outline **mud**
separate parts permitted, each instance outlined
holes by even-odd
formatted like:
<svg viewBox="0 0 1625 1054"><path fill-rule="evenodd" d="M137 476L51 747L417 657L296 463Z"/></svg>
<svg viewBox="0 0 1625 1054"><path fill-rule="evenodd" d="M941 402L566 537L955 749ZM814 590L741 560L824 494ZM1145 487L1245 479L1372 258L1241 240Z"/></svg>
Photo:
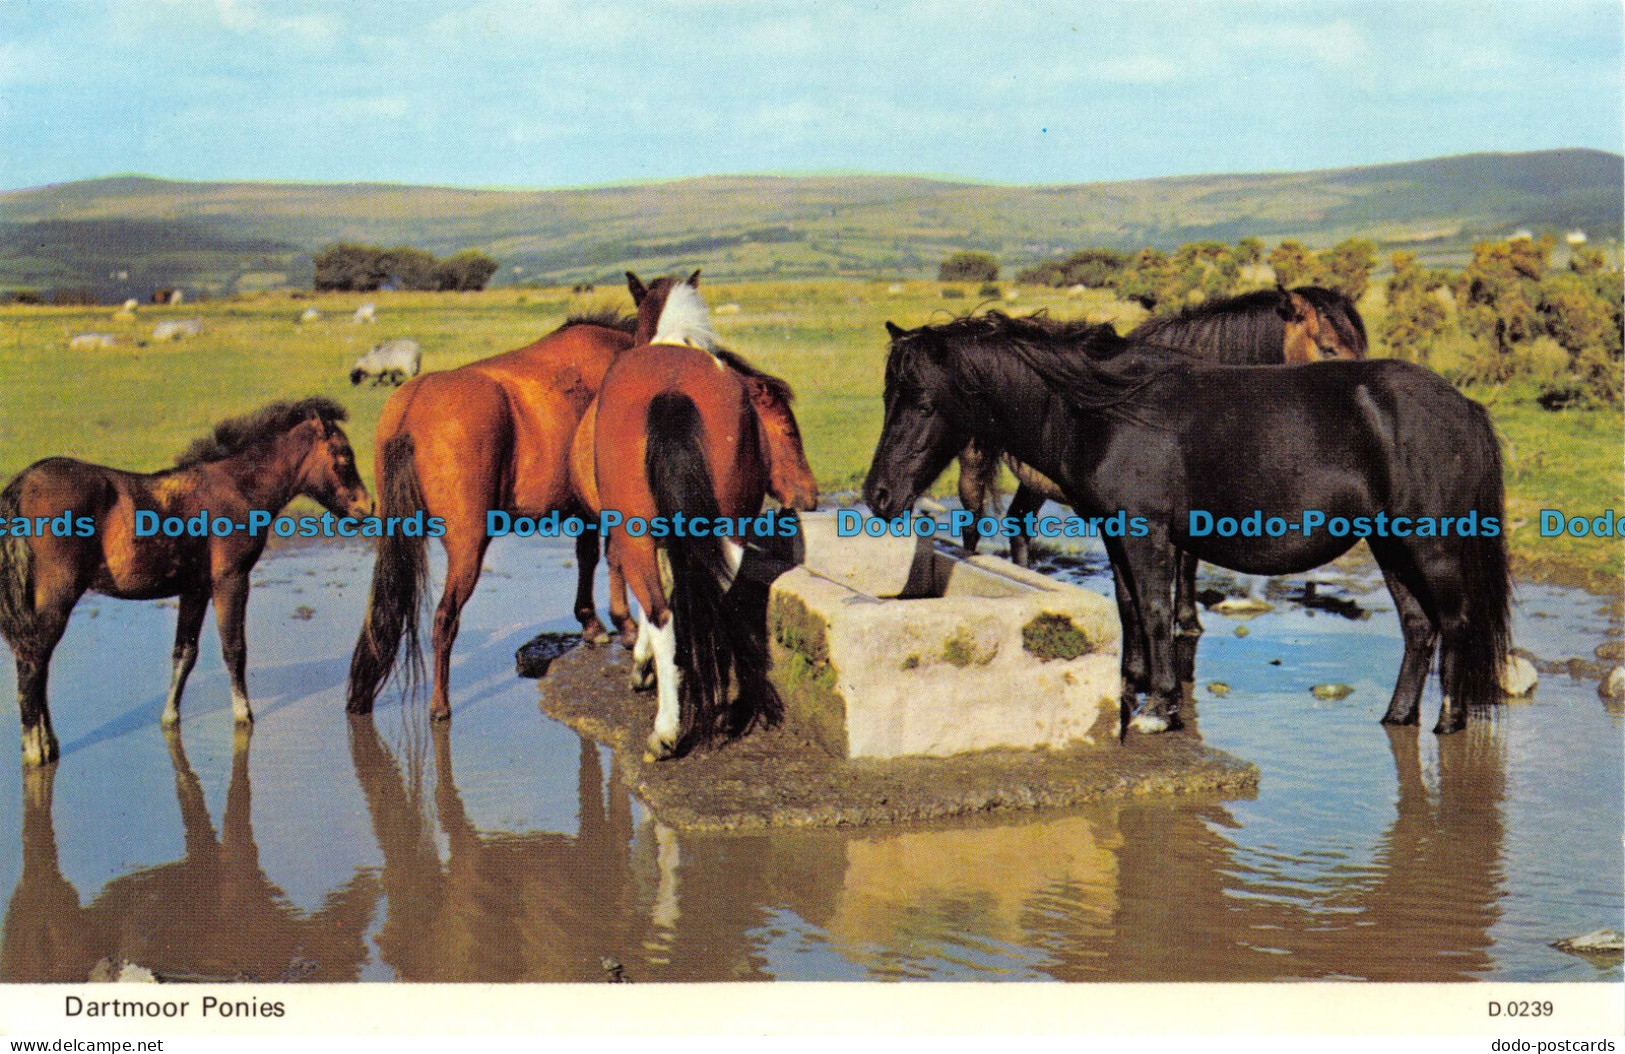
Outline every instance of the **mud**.
<svg viewBox="0 0 1625 1054"><path fill-rule="evenodd" d="M1003 811L1066 807L1103 799L1151 795L1251 796L1257 789L1258 768L1202 744L1195 735L1133 736L1119 744L1113 728L1096 728L1092 744L1065 750L985 751L948 758L913 758L884 761L847 761L833 758L809 738L788 727L755 730L744 738L670 761L648 760L643 747L653 722L653 696L628 689L629 655L620 647L580 648L558 659L541 684L544 712L613 749L626 786L666 824L685 831L743 830L776 827L841 827L940 819Z"/></svg>

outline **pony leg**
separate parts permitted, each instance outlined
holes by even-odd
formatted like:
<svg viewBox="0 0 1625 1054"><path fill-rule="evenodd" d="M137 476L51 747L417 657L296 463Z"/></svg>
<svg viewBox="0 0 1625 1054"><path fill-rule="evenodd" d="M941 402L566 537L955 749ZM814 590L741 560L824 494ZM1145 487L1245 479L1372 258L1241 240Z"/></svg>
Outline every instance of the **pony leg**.
<svg viewBox="0 0 1625 1054"><path fill-rule="evenodd" d="M1179 635L1189 637L1200 637L1203 631L1200 620L1196 596L1196 578L1198 559L1192 554L1181 549L1178 553L1178 573L1176 581L1175 620Z"/></svg>
<svg viewBox="0 0 1625 1054"><path fill-rule="evenodd" d="M612 556L609 560L609 602L611 621L617 631L620 641L625 647L632 648L641 632L637 623L631 617L626 584L624 575L617 561Z"/></svg>
<svg viewBox="0 0 1625 1054"><path fill-rule="evenodd" d="M1028 514L1036 514L1042 507L1046 499L1043 495L1025 484L1021 483L1009 506L1005 516L1023 521ZM1022 567L1030 567L1030 540L1024 529L1010 539L1010 555L1012 562Z"/></svg>
<svg viewBox="0 0 1625 1054"><path fill-rule="evenodd" d="M13 642L13 651L16 659L19 707L21 722L21 753L25 767L49 765L60 757L60 748L50 720L47 699L47 684L50 658L66 627L68 614L72 606L71 602L61 611L56 605L37 612L27 640L21 643Z"/></svg>
<svg viewBox="0 0 1625 1054"><path fill-rule="evenodd" d="M632 670L630 676L630 687L635 691L646 691L655 687L656 679L654 663L653 641L651 636L652 630L641 606L638 614L635 641L632 647Z"/></svg>
<svg viewBox="0 0 1625 1054"><path fill-rule="evenodd" d="M172 680L160 722L167 727L178 725L180 718L180 702L185 685L198 657L198 641L210 594L205 590L195 590L181 594L175 642L172 654Z"/></svg>
<svg viewBox="0 0 1625 1054"><path fill-rule="evenodd" d="M975 521L982 513L987 492L986 481L981 477L986 474L981 469L980 459L982 455L974 440L960 456L960 469L958 481L958 492L962 508L973 515L972 522L964 528L961 537L961 545L968 554L975 554L981 538Z"/></svg>
<svg viewBox="0 0 1625 1054"><path fill-rule="evenodd" d="M582 627L582 637L588 644L607 644L609 640L607 632L596 611L593 593L594 580L600 556L600 540L596 531L583 531L576 539L575 545L578 574L578 584L575 602L575 614Z"/></svg>
<svg viewBox="0 0 1625 1054"><path fill-rule="evenodd" d="M223 658L230 678L234 720L240 723L252 723L254 719L246 684L246 606L250 584L246 575L233 575L214 582L213 595Z"/></svg>
<svg viewBox="0 0 1625 1054"><path fill-rule="evenodd" d="M647 741L647 749L657 760L675 756L679 739L681 722L680 689L680 673L675 662L676 650L675 623L671 611L661 612L664 620L663 624L651 624L649 635L653 655L657 694L657 710L653 729Z"/></svg>
<svg viewBox="0 0 1625 1054"><path fill-rule="evenodd" d="M1467 702L1459 693L1461 657L1467 652L1465 637L1472 629L1459 602L1443 612L1440 619L1440 648L1439 671L1442 693L1442 700L1437 723L1433 731L1439 735L1453 734L1465 728L1467 720Z"/></svg>
<svg viewBox="0 0 1625 1054"><path fill-rule="evenodd" d="M1150 535L1142 538L1128 538L1121 541L1127 586L1139 615L1139 627L1149 668L1150 689L1147 706L1131 720L1131 726L1142 733L1153 734L1180 728L1179 705L1179 684L1173 648L1173 617L1172 594L1176 551L1163 531L1154 527Z"/></svg>
<svg viewBox="0 0 1625 1054"><path fill-rule="evenodd" d="M451 652L460 627L460 614L476 586L489 539L482 533L477 537L460 536L457 545L446 545L448 564L445 586L435 612L432 634L434 657L434 680L431 698L430 716L431 720L448 720L451 715L449 700L449 669Z"/></svg>
<svg viewBox="0 0 1625 1054"><path fill-rule="evenodd" d="M1378 556L1388 588L1399 616L1405 645L1400 671L1388 710L1381 722L1390 725L1416 725L1419 719L1419 702L1430 668L1438 635L1437 628L1421 602L1395 569L1386 564L1387 552L1379 548Z"/></svg>

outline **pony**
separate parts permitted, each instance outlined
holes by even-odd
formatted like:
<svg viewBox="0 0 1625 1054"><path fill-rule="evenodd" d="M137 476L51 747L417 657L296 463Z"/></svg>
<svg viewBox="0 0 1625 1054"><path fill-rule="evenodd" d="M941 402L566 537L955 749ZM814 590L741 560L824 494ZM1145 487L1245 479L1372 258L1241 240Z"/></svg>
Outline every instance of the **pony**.
<svg viewBox="0 0 1625 1054"><path fill-rule="evenodd" d="M1114 570L1122 628L1122 729L1154 733L1178 726L1179 686L1173 653L1170 595L1176 547L1219 566L1254 574L1294 574L1331 561L1366 535L1400 615L1406 651L1384 723L1413 724L1436 645L1443 696L1436 734L1462 729L1468 706L1496 701L1509 641L1510 576L1504 536L1504 496L1499 448L1486 411L1428 369L1392 360L1335 361L1293 366L1223 366L1119 337L1110 327L990 314L908 331L890 324L883 428L863 490L873 514L889 518L908 508L973 436L994 444L1054 479L1073 508L1087 517L1126 513L1144 532L1103 538ZM1192 510L1292 528L1258 537L1194 531ZM1325 515L1322 527L1310 527L1306 510ZM1134 714L1136 695L1149 694L1146 708Z"/></svg>
<svg viewBox="0 0 1625 1054"><path fill-rule="evenodd" d="M624 520L609 527L607 542L613 590L629 586L640 607L633 649L633 686L657 688L657 713L647 749L655 758L673 758L702 743L743 733L759 719L770 723L779 717L780 701L766 677L765 586L735 581L765 497L770 491L787 510L811 510L817 507L817 485L801 446L788 385L716 346L694 272L686 282L660 278L641 293L638 330L653 340L621 355L607 372L595 408L578 432L576 466L580 491L592 508L617 510ZM658 517L672 527L665 538L627 529L631 520L653 521ZM629 284L637 296L642 284L629 273ZM738 697L728 699L731 681L738 681Z"/></svg>
<svg viewBox="0 0 1625 1054"><path fill-rule="evenodd" d="M462 609L477 585L489 540L486 519L488 509L529 516L585 512L572 491L568 460L577 425L595 397L610 362L631 346L634 320L608 311L571 317L554 332L529 345L451 370L420 375L400 387L383 406L376 431L375 480L384 516L438 516L445 524L446 579L433 617L432 642L434 657L431 717L449 719L449 667ZM400 535L380 539L365 619L352 659L346 709L352 714L370 713L378 690L392 674L404 642L408 658L407 681L413 684L422 672L417 620L427 593L427 539ZM608 639L593 602L593 579L600 556L597 534L584 531L576 540L578 583L574 609L586 640Z"/></svg>
<svg viewBox="0 0 1625 1054"><path fill-rule="evenodd" d="M1332 359L1363 359L1369 350L1364 323L1353 301L1338 291L1308 285L1290 290L1279 284L1272 290L1261 290L1203 304L1148 319L1128 334L1130 340L1186 352L1220 363L1243 365L1297 364ZM991 504L997 517L997 482L1002 453L973 440L961 455L958 489L962 507L982 518ZM1019 484L1005 515L1019 522L1039 511L1046 500L1065 503L1061 489L1049 478L1006 454L1002 459ZM1181 636L1195 638L1202 634L1196 601L1196 558L1181 552L1176 593L1176 620ZM1029 540L1023 531L1010 538L1010 557L1019 566L1030 566ZM975 553L981 536L974 521L961 535L965 550Z"/></svg>
<svg viewBox="0 0 1625 1054"><path fill-rule="evenodd" d="M151 474L129 472L62 457L40 460L16 476L0 495L0 630L16 659L24 763L43 766L60 756L46 703L48 664L76 603L87 590L122 599L180 598L171 683L161 720L166 727L179 723L181 695L197 657L198 640L206 607L213 599L237 722L253 722L246 682L245 614L252 570L267 542L268 532L251 524L250 513L273 516L297 496L311 497L336 516L366 517L373 503L356 470L353 451L341 426L346 410L327 398L277 402L221 423L181 454L173 469ZM158 524L190 521L180 534L138 532L139 513L150 514Z"/></svg>
<svg viewBox="0 0 1625 1054"><path fill-rule="evenodd" d="M396 338L376 344L354 364L349 376L352 386L357 386L366 378L371 377L375 386L387 382L396 385L418 375L421 369L422 353L420 345L416 341L406 338Z"/></svg>

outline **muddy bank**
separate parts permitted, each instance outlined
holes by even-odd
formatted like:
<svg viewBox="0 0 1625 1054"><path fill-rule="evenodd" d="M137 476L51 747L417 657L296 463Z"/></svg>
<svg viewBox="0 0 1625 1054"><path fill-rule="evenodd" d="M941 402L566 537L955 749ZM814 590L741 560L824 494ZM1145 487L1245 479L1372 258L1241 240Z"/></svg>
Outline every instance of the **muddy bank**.
<svg viewBox="0 0 1625 1054"><path fill-rule="evenodd" d="M987 751L951 758L911 758L886 761L839 761L809 739L786 727L755 731L738 741L670 762L645 761L644 742L652 727L654 699L651 693L635 693L628 688L629 654L621 647L578 648L555 661L540 684L544 712L615 750L625 785L669 826L691 831L864 825L943 818L999 811L1062 807L1101 799L1148 795L1253 796L1259 783L1257 767L1200 744L1194 735L1136 736L1119 745L1110 729L1097 729L1094 746L1045 751Z"/></svg>

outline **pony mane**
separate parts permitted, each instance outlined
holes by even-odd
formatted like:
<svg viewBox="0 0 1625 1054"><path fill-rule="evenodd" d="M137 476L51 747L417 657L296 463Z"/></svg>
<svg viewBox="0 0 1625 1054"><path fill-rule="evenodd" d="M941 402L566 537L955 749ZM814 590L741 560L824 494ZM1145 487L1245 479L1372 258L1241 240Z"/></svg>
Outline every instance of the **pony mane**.
<svg viewBox="0 0 1625 1054"><path fill-rule="evenodd" d="M328 428L348 419L347 411L334 400L322 396L311 396L302 399L272 403L250 413L222 421L215 426L211 434L193 441L176 459L175 467L179 469L225 460L290 430L314 412Z"/></svg>
<svg viewBox="0 0 1625 1054"><path fill-rule="evenodd" d="M715 353L720 344L720 339L711 326L709 309L698 290L684 282L675 282L670 285L650 343L687 345Z"/></svg>
<svg viewBox="0 0 1625 1054"><path fill-rule="evenodd" d="M558 332L576 325L591 325L615 330L631 335L636 331L637 317L618 311L612 307L607 306L598 309L571 313L554 332Z"/></svg>
<svg viewBox="0 0 1625 1054"><path fill-rule="evenodd" d="M794 390L788 382L781 378L767 373L756 367L734 351L719 346L712 349L714 355L726 365L742 375L762 382L778 399L787 404L792 403L795 398Z"/></svg>
<svg viewBox="0 0 1625 1054"><path fill-rule="evenodd" d="M1265 289L1187 307L1176 313L1151 318L1130 332L1128 339L1189 352L1205 352L1211 361L1233 364L1280 363L1286 325L1278 312L1283 299L1276 289Z"/></svg>
<svg viewBox="0 0 1625 1054"><path fill-rule="evenodd" d="M1155 379L1184 361L1200 361L1195 355L1134 354L1143 345L1118 335L1112 326L1081 321L1056 321L1042 315L1015 318L996 310L942 324L925 326L897 339L888 364L888 381L904 378L914 371L932 339L948 349L958 359L954 382L964 388L966 381L988 387L1007 387L1021 382L1010 370L1011 358L1025 365L1056 395L1075 408L1087 412L1106 411L1144 423L1144 414L1155 410L1138 397ZM927 334L927 341L914 339Z"/></svg>

